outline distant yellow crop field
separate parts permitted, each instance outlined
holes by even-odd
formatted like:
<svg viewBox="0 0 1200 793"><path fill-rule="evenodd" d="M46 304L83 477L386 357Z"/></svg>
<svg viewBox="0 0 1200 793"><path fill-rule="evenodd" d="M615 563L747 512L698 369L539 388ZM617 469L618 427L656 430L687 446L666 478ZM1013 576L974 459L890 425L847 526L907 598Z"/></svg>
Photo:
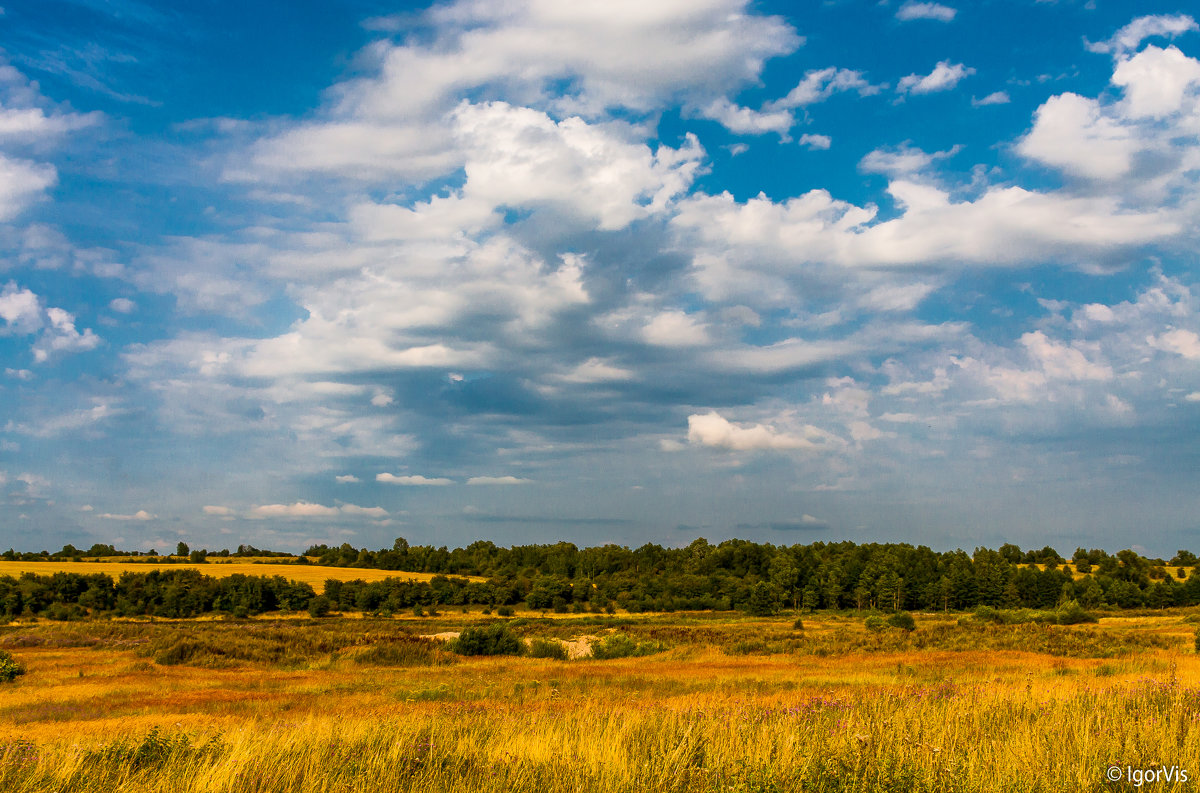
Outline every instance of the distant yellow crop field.
<svg viewBox="0 0 1200 793"><path fill-rule="evenodd" d="M1168 565L1164 568L1169 576L1177 581L1182 581L1191 576L1196 568L1189 566L1183 566L1184 578L1179 578L1177 574L1178 566ZM1064 569L1071 574L1073 580L1079 580L1083 578L1088 574L1078 572L1073 561L1068 561L1064 568L1061 565L1059 569ZM1020 564L1016 566L1019 568L1033 568L1041 570L1046 570L1046 564ZM1099 572L1096 566L1093 566L1091 574L1095 574Z"/></svg>
<svg viewBox="0 0 1200 793"><path fill-rule="evenodd" d="M208 576L223 577L238 574L253 576L282 576L290 580L311 584L318 593L323 592L325 580L332 579L344 581L361 580L370 582L393 578L428 582L434 574L370 569L331 567L285 563L265 563L229 562L223 561L211 564L160 564L118 561L54 562L0 561L0 576L18 576L26 572L42 575L51 575L58 572L85 574L103 573L115 579L125 572L144 573L156 570L196 569ZM484 581L479 577L466 577L474 581Z"/></svg>

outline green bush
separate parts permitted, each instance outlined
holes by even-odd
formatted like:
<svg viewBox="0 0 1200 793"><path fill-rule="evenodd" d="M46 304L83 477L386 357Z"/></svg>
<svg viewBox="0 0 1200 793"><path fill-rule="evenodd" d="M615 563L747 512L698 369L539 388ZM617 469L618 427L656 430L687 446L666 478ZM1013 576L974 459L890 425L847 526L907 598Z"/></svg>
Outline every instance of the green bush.
<svg viewBox="0 0 1200 793"><path fill-rule="evenodd" d="M901 629L907 631L913 631L916 627L915 621L911 614L907 612L898 612L887 618L886 622L889 626Z"/></svg>
<svg viewBox="0 0 1200 793"><path fill-rule="evenodd" d="M536 658L547 658L561 660L567 660L568 656L567 651L563 644L559 641L543 639L539 637L532 640L529 650L529 656Z"/></svg>
<svg viewBox="0 0 1200 793"><path fill-rule="evenodd" d="M1096 623L1098 620L1082 608L1079 603L1074 600L1068 600L1060 605L1055 612L1056 620L1060 625L1070 625L1084 623Z"/></svg>
<svg viewBox="0 0 1200 793"><path fill-rule="evenodd" d="M795 630L804 630L804 625L801 617L797 616L793 623L791 627Z"/></svg>
<svg viewBox="0 0 1200 793"><path fill-rule="evenodd" d="M309 602L308 612L312 618L322 618L328 616L331 610L331 603L329 599L323 595L312 598Z"/></svg>
<svg viewBox="0 0 1200 793"><path fill-rule="evenodd" d="M1200 628L1197 628L1195 635L1195 649L1197 653L1200 653Z"/></svg>
<svg viewBox="0 0 1200 793"><path fill-rule="evenodd" d="M497 610L497 614L502 617L509 617L513 616L514 612L513 607L506 605L500 606Z"/></svg>
<svg viewBox="0 0 1200 793"><path fill-rule="evenodd" d="M18 676L23 675L26 671L24 666L18 662L6 651L0 650L0 682L6 682L14 680Z"/></svg>
<svg viewBox="0 0 1200 793"><path fill-rule="evenodd" d="M864 621L864 625L867 630L871 632L880 632L884 630L886 626L885 620L878 616L873 615L867 617Z"/></svg>
<svg viewBox="0 0 1200 793"><path fill-rule="evenodd" d="M973 613L973 617L979 621L997 624L1001 624L1005 622L1004 616L1001 612L991 606L981 605L976 608Z"/></svg>
<svg viewBox="0 0 1200 793"><path fill-rule="evenodd" d="M650 655L661 651L665 648L660 644L652 642L639 642L624 634L613 634L600 641L592 644L592 657L601 660Z"/></svg>
<svg viewBox="0 0 1200 793"><path fill-rule="evenodd" d="M457 654L470 656L493 655L521 655L524 651L524 644L504 623L497 623L483 628L467 628L451 644L451 649Z"/></svg>

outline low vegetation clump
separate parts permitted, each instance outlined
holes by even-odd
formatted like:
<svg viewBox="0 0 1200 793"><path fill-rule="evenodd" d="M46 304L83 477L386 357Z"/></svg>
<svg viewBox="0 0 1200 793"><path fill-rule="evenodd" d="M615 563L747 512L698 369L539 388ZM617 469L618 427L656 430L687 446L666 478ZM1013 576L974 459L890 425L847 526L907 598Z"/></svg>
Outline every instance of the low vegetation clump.
<svg viewBox="0 0 1200 793"><path fill-rule="evenodd" d="M471 656L520 655L524 653L525 647L520 638L505 623L495 623L486 627L468 628L462 631L458 638L451 643L451 650L460 655Z"/></svg>
<svg viewBox="0 0 1200 793"><path fill-rule="evenodd" d="M538 637L533 639L529 646L529 655L534 658L545 658L561 660L567 660L568 656L567 650L561 642L551 639L546 639Z"/></svg>
<svg viewBox="0 0 1200 793"><path fill-rule="evenodd" d="M1019 609L1002 610L987 606L979 606L972 612L972 618L977 621L986 623L1011 625L1029 623L1046 624L1073 625L1098 622L1097 618L1085 610L1077 601L1068 600L1052 610Z"/></svg>
<svg viewBox="0 0 1200 793"><path fill-rule="evenodd" d="M25 673L25 667L17 661L6 651L0 649L0 682L8 682Z"/></svg>
<svg viewBox="0 0 1200 793"><path fill-rule="evenodd" d="M618 633L608 636L591 644L592 657L600 660L652 655L666 649L660 643L649 641L641 642L627 635Z"/></svg>

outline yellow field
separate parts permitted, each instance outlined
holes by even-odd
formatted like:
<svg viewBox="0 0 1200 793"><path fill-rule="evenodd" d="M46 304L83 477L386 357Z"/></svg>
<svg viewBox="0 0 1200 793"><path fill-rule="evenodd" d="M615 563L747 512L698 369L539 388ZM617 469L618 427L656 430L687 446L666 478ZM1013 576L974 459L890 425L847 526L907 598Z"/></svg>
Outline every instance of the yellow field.
<svg viewBox="0 0 1200 793"><path fill-rule="evenodd" d="M1183 566L1184 578L1179 578L1177 574L1178 566L1167 565L1164 569L1169 577L1173 579L1177 582L1185 581L1188 577L1192 576L1196 568L1189 566ZM1077 571L1074 562L1068 561L1065 567L1059 566L1060 571L1064 569L1071 574L1073 580L1079 580L1090 574L1097 572L1094 565L1092 573L1085 574ZM1041 570L1046 570L1046 564L1018 564L1017 568L1035 568Z"/></svg>
<svg viewBox="0 0 1200 793"><path fill-rule="evenodd" d="M72 793L103 791L496 791L891 791L1132 791L1135 786L1104 781L1109 765L1159 776L1142 790L1191 790L1200 776L1200 657L1191 649L1195 623L1177 611L1163 616L1103 619L1099 626L963 626L953 616L919 615L915 634L868 635L857 618L806 617L804 631L792 631L790 621L678 615L637 621L592 619L517 622L520 632L564 638L624 631L665 642L669 649L649 657L568 662L527 658L457 658L436 650L425 664L405 667L371 662L371 649L397 636L461 627L462 614L443 624L426 619L223 623L18 625L0 629L0 643L29 668L26 675L0 687L0 790ZM209 629L214 637L246 636L262 643L293 642L297 654L290 663L247 662L222 668L162 664L158 649L171 641L202 642ZM784 652L754 652L755 642L792 644ZM1188 771L1190 784L1163 781L1168 769Z"/></svg>
<svg viewBox="0 0 1200 793"><path fill-rule="evenodd" d="M27 572L43 575L51 575L58 572L85 574L103 573L116 579L124 572L144 573L156 570L196 569L209 576L224 577L240 573L249 576L282 576L291 580L310 584L319 593L323 592L325 580L332 579L344 581L361 580L371 582L393 577L426 582L433 578L433 574L370 569L330 567L284 563L255 563L236 561L214 560L213 564L157 564L145 562L111 561L49 562L0 561L0 576L17 576ZM477 577L466 577L475 581L485 580Z"/></svg>

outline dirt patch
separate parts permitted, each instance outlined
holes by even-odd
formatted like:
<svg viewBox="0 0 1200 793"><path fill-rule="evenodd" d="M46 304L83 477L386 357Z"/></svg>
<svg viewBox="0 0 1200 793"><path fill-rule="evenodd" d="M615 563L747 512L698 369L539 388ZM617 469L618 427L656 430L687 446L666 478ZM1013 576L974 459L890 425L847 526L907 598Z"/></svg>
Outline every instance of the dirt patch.
<svg viewBox="0 0 1200 793"><path fill-rule="evenodd" d="M574 638L569 641L563 641L561 642L566 649L569 660L574 660L584 658L588 658L592 656L592 642L598 640L596 636L587 635Z"/></svg>
<svg viewBox="0 0 1200 793"><path fill-rule="evenodd" d="M420 638L436 640L445 642L446 641L451 641L459 638L461 632L441 632L441 633L421 635Z"/></svg>

